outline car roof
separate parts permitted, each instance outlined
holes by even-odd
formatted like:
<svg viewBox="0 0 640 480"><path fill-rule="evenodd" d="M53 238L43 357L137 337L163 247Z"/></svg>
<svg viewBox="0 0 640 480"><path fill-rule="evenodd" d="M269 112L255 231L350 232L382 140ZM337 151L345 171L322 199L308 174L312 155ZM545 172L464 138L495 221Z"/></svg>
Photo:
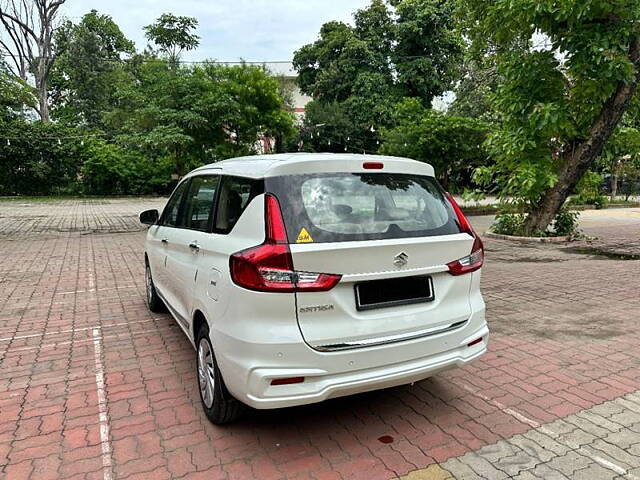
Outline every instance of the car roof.
<svg viewBox="0 0 640 480"><path fill-rule="evenodd" d="M285 154L273 154L238 157L203 166L191 172L188 176L206 173L219 173L254 178L261 178L286 175L317 173L353 172L405 173L429 176L434 176L434 170L432 166L426 163L400 157L376 155L328 153L289 153ZM365 170L362 164L366 162L380 162L385 166L380 170Z"/></svg>

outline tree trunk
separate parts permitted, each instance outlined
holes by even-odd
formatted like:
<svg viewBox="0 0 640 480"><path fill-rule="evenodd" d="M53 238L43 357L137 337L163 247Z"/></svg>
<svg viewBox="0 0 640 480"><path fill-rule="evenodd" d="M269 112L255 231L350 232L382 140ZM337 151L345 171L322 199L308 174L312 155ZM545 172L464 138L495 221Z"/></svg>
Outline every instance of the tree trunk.
<svg viewBox="0 0 640 480"><path fill-rule="evenodd" d="M612 168L611 183L611 200L614 201L617 194L618 181L619 175L619 165L617 161L616 161L613 170Z"/></svg>
<svg viewBox="0 0 640 480"><path fill-rule="evenodd" d="M606 142L627 109L640 81L640 37L636 36L632 40L629 51L629 57L636 68L636 77L632 83L620 83L613 94L604 104L600 113L590 128L588 137L583 140L578 140L569 145L562 155L562 163L559 169L557 183L548 190L530 212L525 221L524 228L526 234L532 234L536 232L545 231L564 204L569 195L592 164L600 155Z"/></svg>
<svg viewBox="0 0 640 480"><path fill-rule="evenodd" d="M36 73L36 83L38 98L38 112L43 123L47 123L50 121L48 91L47 68L41 60L38 66L38 70Z"/></svg>

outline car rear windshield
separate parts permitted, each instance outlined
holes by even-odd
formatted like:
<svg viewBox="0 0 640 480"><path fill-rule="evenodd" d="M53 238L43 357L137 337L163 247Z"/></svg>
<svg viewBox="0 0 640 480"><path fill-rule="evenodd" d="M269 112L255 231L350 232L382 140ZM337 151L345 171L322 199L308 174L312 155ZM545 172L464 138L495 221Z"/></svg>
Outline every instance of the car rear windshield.
<svg viewBox="0 0 640 480"><path fill-rule="evenodd" d="M274 177L267 179L267 191L274 193L279 200L283 214L290 243L305 243L336 242L417 237L455 234L460 232L455 213L444 195L443 191L434 178L409 174L367 173L330 173Z"/></svg>

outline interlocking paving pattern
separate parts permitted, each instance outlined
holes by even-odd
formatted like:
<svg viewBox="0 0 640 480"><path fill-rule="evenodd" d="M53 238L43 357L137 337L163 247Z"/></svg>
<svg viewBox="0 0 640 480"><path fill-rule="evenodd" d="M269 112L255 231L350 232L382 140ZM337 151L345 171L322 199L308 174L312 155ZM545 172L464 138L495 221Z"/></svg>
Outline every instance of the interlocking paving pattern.
<svg viewBox="0 0 640 480"><path fill-rule="evenodd" d="M415 384L280 411L253 411L238 423L220 428L209 423L201 410L196 382L194 349L169 315L149 313L144 301L143 252L144 231L113 233L84 225L100 225L89 218L94 207L74 206L76 231L62 232L5 226L6 204L0 204L0 298L0 478L58 479L279 479L388 479L406 476L409 480L468 478L611 478L638 479L640 451L640 313L640 263L580 254L555 246L526 246L488 240L483 286L492 334L489 353L476 363ZM101 216L117 226L130 223L142 209L161 207L162 199L128 200L100 204ZM66 211L59 203L36 205L44 219ZM386 445L377 440L385 434L394 440ZM100 394L100 373L104 376L104 399ZM602 235L622 235L602 227Z"/></svg>
<svg viewBox="0 0 640 480"><path fill-rule="evenodd" d="M457 479L489 479L512 478L520 480L539 479L566 479L570 478L595 479L640 478L640 393L636 392L555 421L527 432L468 453L463 456L445 461L442 467Z"/></svg>
<svg viewBox="0 0 640 480"><path fill-rule="evenodd" d="M26 235L47 234L57 234L63 232L81 232L85 233L100 232L111 233L137 231L144 230L143 226L139 223L138 216L143 209L162 208L166 202L166 198L147 198L142 201L133 199L121 198L111 199L74 199L59 201L36 201L24 200L0 201L0 236L11 236L18 239Z"/></svg>

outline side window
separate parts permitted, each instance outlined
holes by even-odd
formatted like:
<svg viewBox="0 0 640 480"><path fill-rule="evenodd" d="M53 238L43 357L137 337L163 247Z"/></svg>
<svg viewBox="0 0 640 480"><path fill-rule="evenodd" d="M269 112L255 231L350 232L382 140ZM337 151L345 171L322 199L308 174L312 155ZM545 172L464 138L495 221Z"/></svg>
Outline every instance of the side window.
<svg viewBox="0 0 640 480"><path fill-rule="evenodd" d="M165 207L160 224L166 226L177 227L180 219L180 210L186 189L189 181L184 181L176 189Z"/></svg>
<svg viewBox="0 0 640 480"><path fill-rule="evenodd" d="M227 176L223 177L217 210L215 225L215 232L226 234L231 231L240 217L246 207L254 197L264 192L264 182L261 180L256 180L247 178Z"/></svg>
<svg viewBox="0 0 640 480"><path fill-rule="evenodd" d="M184 228L206 232L210 230L210 221L212 216L214 203L219 183L219 176L200 176L192 178L186 199L184 205L182 219L179 225Z"/></svg>

